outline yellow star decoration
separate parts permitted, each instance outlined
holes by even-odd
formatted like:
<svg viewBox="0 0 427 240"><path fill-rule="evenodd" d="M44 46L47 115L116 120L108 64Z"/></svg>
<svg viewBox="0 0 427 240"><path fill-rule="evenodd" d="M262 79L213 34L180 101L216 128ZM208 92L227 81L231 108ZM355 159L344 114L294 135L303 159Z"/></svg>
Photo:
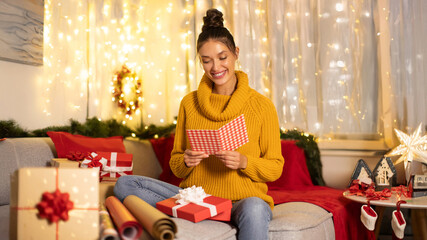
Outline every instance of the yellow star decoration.
<svg viewBox="0 0 427 240"><path fill-rule="evenodd" d="M395 165L403 161L406 168L408 162L417 161L427 164L427 135L421 136L421 132L422 122L418 127L410 136L402 131L395 129L396 134L399 139L401 144L395 148L387 155L390 156L395 156L402 155L395 163Z"/></svg>

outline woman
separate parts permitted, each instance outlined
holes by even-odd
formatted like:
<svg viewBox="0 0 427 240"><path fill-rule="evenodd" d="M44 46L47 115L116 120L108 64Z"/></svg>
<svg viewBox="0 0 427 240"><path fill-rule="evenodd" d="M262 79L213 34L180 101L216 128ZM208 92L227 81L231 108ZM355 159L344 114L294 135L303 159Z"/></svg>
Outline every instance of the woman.
<svg viewBox="0 0 427 240"><path fill-rule="evenodd" d="M155 207L156 202L169 198L178 193L180 189L193 186L201 186L208 194L233 200L233 205L230 221L238 227L238 239L268 239L268 231L269 223L272 217L273 199L267 195L267 187L266 182L273 181L280 177L284 162L281 152L278 119L274 105L268 99L249 87L247 75L240 71L235 71L235 64L238 58L239 50L235 45L233 38L229 31L224 27L222 13L215 9L209 9L204 18L204 25L197 41L197 50L205 73L197 90L184 97L181 103L170 162L171 169L176 176L183 179L180 188L154 179L138 176L126 176L120 177L114 190L117 197L121 200L133 193ZM210 156L202 152L192 151L186 132L187 129L218 129L237 117L243 114L245 119L249 142L234 151L220 151Z"/></svg>

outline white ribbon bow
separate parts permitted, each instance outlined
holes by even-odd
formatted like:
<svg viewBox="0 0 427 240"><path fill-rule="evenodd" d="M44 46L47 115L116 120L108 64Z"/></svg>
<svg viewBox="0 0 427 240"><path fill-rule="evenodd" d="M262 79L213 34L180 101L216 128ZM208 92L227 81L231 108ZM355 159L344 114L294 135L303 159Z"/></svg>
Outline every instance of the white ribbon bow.
<svg viewBox="0 0 427 240"><path fill-rule="evenodd" d="M197 187L193 185L192 187L186 188L181 190L180 189L178 194L177 194L172 198L174 198L178 199L174 202L178 204L172 208L172 213L174 217L177 217L177 209L178 209L190 203L195 203L195 204L209 208L210 212L210 216L212 217L217 215L217 211L216 206L208 203L203 202L203 199L211 195L206 194L202 187Z"/></svg>

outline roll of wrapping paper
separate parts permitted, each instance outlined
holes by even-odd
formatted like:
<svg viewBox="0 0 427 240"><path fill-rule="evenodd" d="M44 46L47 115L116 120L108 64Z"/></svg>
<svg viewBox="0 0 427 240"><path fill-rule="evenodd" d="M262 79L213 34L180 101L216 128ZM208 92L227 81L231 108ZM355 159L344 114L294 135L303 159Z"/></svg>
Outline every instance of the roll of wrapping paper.
<svg viewBox="0 0 427 240"><path fill-rule="evenodd" d="M106 208L104 204L100 204L100 240L120 240L117 230L115 228L109 213Z"/></svg>
<svg viewBox="0 0 427 240"><path fill-rule="evenodd" d="M142 227L135 218L123 204L114 196L109 196L105 201L105 205L109 212L114 223L118 230L121 239L126 240L134 240L139 238L142 233Z"/></svg>
<svg viewBox="0 0 427 240"><path fill-rule="evenodd" d="M169 240L174 239L175 233L177 232L177 228L174 221L168 216L136 196L130 195L124 199L123 203L129 210L138 220L144 228L154 239L159 240Z"/></svg>

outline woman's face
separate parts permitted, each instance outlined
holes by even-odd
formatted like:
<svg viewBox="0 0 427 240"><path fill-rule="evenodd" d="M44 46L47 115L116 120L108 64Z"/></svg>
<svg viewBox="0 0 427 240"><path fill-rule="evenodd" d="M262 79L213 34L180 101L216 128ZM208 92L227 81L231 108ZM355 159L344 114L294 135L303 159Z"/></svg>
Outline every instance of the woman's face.
<svg viewBox="0 0 427 240"><path fill-rule="evenodd" d="M238 48L236 48L236 53L231 52L229 48L224 44L221 41L210 40L205 43L202 46L199 50L199 53L202 65L206 75L214 82L216 87L219 86L224 86L228 84L234 84L236 79L235 72L235 64L238 57ZM228 81L231 79L233 81Z"/></svg>

